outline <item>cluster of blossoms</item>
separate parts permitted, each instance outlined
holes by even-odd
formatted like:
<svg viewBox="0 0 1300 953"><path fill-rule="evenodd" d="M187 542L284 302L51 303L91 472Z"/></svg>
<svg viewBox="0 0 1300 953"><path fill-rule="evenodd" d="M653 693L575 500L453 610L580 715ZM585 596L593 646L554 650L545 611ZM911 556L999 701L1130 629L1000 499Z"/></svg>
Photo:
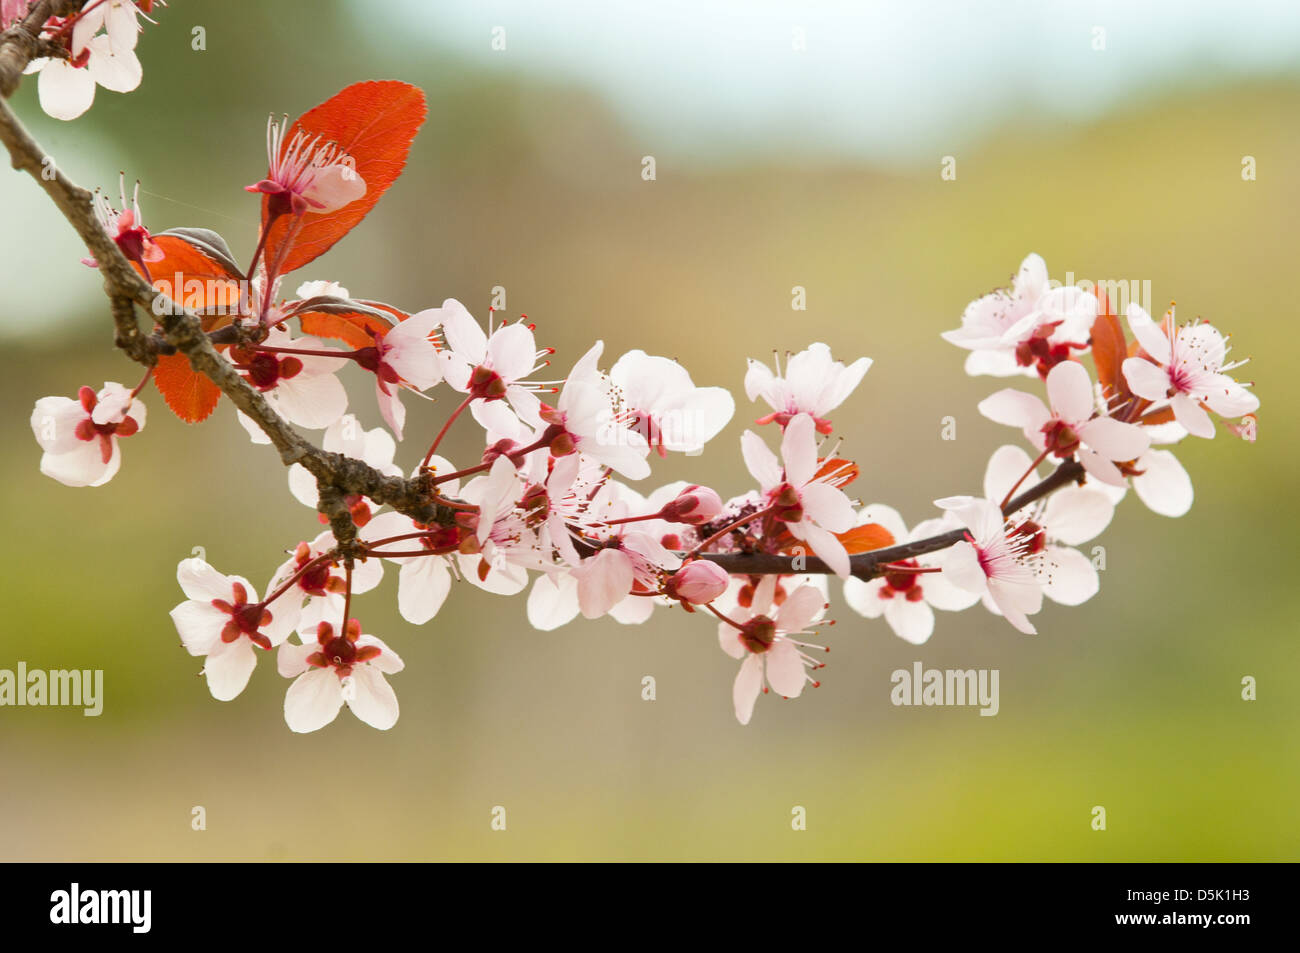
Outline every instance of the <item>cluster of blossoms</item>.
<svg viewBox="0 0 1300 953"><path fill-rule="evenodd" d="M500 595L525 594L527 618L539 630L552 630L578 617L641 624L658 610L708 614L723 651L741 663L732 688L736 718L747 724L760 693L797 697L825 664L816 631L828 623L829 575L840 578L848 606L917 644L932 636L936 609L954 613L980 605L1027 634L1045 599L1077 606L1099 592L1098 572L1078 547L1102 533L1129 484L1156 513L1180 516L1191 504L1191 481L1167 447L1188 436L1214 437L1213 417L1253 415L1258 400L1231 376L1225 339L1207 323L1177 326L1172 309L1158 324L1136 304L1126 310L1132 343L1106 301L1080 289L1051 287L1042 259L1030 255L1012 287L977 299L946 338L970 350L968 373L1041 378L1047 399L1015 389L1001 389L979 404L984 416L1020 430L1029 449L1010 443L991 455L980 495L947 496L912 529L894 508L849 497L860 467L840 454L831 419L870 370L868 357L844 364L819 342L775 365L750 360L743 387L762 415L738 440L752 488L730 498L697 483L640 488L658 458L703 450L734 417L735 401L726 389L699 385L679 362L634 349L609 362L598 340L558 378L533 324L490 314L483 324L455 299L414 313L354 295L334 281L303 282L290 300L278 293L285 276L318 256L361 219L395 177L392 138L413 137L424 105L404 83L352 86L294 123L270 124L267 176L248 187L262 198L262 232L248 270L240 271L221 237L204 229L145 231L137 211L100 206L101 223L142 276L169 275L197 257L241 287L234 299L219 288L192 305L224 358L285 422L322 434L322 447L393 479L408 477L424 496L420 519L357 493L344 499L349 540L337 536L337 512L327 520L323 485L298 464L288 472L289 492L330 526L291 546L263 591L196 558L182 561L177 577L186 598L171 614L185 649L199 657L212 696L231 700L246 687L260 652L276 652L279 675L291 680L283 708L290 729L310 732L332 721L345 705L365 723L384 730L398 721L398 700L386 678L404 669L394 650L361 628L353 600L380 585L386 566L396 566L398 612L413 626L434 620L457 582ZM121 441L145 423L138 394L151 375L171 408L190 422L206 418L221 396L178 355L164 352L139 387L82 388L78 400L52 397L38 401L31 425L44 452L41 471L69 485L102 485L118 471ZM395 462L406 424L403 398L428 397L440 390L456 405L408 465ZM344 374L356 374L372 388L384 426L366 430L351 410ZM483 452L457 465L438 452L456 421L479 428ZM360 110L388 117L387 137L353 136L351 118ZM270 442L261 422L240 416L254 442Z"/></svg>
<svg viewBox="0 0 1300 953"><path fill-rule="evenodd" d="M41 37L53 54L32 60L24 71L38 74L38 96L42 109L53 118L69 120L79 117L92 106L97 86L123 94L138 88L142 78L142 68L135 51L141 29L140 19L148 20L157 0L86 0L81 9L68 17L51 17L41 27ZM4 0L0 10L0 27L7 26L27 15L28 0Z"/></svg>

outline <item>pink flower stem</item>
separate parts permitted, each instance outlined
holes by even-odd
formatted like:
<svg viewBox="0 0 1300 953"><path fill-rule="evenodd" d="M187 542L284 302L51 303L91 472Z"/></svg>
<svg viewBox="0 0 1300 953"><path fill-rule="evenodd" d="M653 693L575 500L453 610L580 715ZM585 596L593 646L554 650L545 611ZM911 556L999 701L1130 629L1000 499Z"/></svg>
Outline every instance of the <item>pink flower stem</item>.
<svg viewBox="0 0 1300 953"><path fill-rule="evenodd" d="M492 463L486 462L468 468L439 476L432 481L436 485L466 476L486 471L491 468ZM503 454L516 463L523 457L530 453L548 446L549 441L544 437L534 443L522 448Z"/></svg>
<svg viewBox="0 0 1300 953"><path fill-rule="evenodd" d="M472 394L466 396L462 401L452 412L435 437L423 460L422 466L426 468L452 424L457 418L469 405L474 398Z"/></svg>
<svg viewBox="0 0 1300 953"><path fill-rule="evenodd" d="M301 567L272 594L266 597L261 604L265 606L282 596L291 587L304 575L319 564L323 562L332 560L336 554L334 550L320 555L309 561Z"/></svg>
<svg viewBox="0 0 1300 953"><path fill-rule="evenodd" d="M1044 461L1051 451L1050 445L1033 461L1027 470L1016 482L1010 489L1000 504L1000 508L1005 512L1010 502L1019 488L1029 476L1033 474L1038 466Z"/></svg>
<svg viewBox="0 0 1300 953"><path fill-rule="evenodd" d="M723 614L710 603L705 603L703 607L707 609L713 614L722 621L732 626L738 630L744 631L744 626Z"/></svg>

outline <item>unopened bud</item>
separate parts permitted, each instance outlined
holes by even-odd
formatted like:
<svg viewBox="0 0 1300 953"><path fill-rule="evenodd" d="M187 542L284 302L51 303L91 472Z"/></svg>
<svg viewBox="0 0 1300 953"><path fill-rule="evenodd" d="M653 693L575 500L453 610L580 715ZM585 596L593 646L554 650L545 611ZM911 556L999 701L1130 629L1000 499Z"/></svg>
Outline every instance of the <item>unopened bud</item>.
<svg viewBox="0 0 1300 953"><path fill-rule="evenodd" d="M661 510L659 517L669 522L677 522L695 525L701 525L711 522L721 513L723 504L718 492L706 487L693 485L684 490Z"/></svg>
<svg viewBox="0 0 1300 953"><path fill-rule="evenodd" d="M702 604L710 602L723 594L727 589L729 582L729 574L719 566L711 561L698 559L688 563L671 576L664 585L664 593L670 597L692 604Z"/></svg>

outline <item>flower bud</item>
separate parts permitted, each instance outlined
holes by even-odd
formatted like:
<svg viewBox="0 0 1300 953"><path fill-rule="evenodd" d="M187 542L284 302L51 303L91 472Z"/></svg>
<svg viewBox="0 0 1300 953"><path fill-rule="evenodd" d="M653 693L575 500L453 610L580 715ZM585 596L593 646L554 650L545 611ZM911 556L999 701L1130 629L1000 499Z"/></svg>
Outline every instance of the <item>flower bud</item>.
<svg viewBox="0 0 1300 953"><path fill-rule="evenodd" d="M686 488L662 509L659 517L669 522L677 522L695 525L701 525L711 522L720 514L723 504L719 494L710 488L697 485L693 485Z"/></svg>
<svg viewBox="0 0 1300 953"><path fill-rule="evenodd" d="M664 591L669 597L693 604L702 604L710 602L723 594L727 589L730 575L717 564L707 560L693 560L684 566L668 579L664 586Z"/></svg>

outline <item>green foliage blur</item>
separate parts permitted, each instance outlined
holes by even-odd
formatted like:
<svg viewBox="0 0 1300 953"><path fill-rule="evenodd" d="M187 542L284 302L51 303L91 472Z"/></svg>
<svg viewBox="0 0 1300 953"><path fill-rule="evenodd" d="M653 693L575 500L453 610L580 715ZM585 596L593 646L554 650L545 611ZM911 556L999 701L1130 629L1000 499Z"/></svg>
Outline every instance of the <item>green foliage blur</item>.
<svg viewBox="0 0 1300 953"><path fill-rule="evenodd" d="M941 181L937 162L884 172L853 161L751 164L742 153L707 169L683 167L589 91L461 61L442 50L414 60L353 38L351 12L337 3L224 4L179 0L141 38L144 85L128 97L103 92L86 118L64 125L42 117L29 81L13 104L75 181L115 187L118 168L143 180L146 224L215 227L244 258L255 243L257 201L240 189L263 174L266 113L298 114L354 80L394 76L424 87L431 109L405 174L357 231L303 273L415 311L455 296L482 318L497 284L555 348L557 377L598 336L611 359L632 347L681 359L700 384L729 386L738 397L738 416L702 457L667 461L653 479L691 478L734 494L751 486L738 454L738 434L757 415L740 386L746 359L825 340L844 360L870 354L876 365L833 421L863 473L854 488L862 502L889 502L915 523L945 494L978 491L988 454L1018 436L979 417L975 404L1003 383L961 374L963 353L939 340L971 298L1005 282L1030 250L1044 255L1053 276L1150 280L1157 310L1176 297L1180 319L1201 315L1232 335L1263 400L1259 442L1187 440L1178 452L1197 486L1191 515L1166 520L1129 498L1106 535L1102 594L1080 609L1046 607L1031 638L980 609L941 618L932 641L916 648L848 610L833 582L833 649L819 689L793 701L762 697L750 727L736 725L729 698L735 670L707 620L664 610L640 628L580 620L553 634L530 629L522 603L459 585L439 617L418 631L396 615L396 572L356 606L366 628L390 642L408 664L393 680L403 714L392 732L373 732L345 711L325 731L296 737L282 723L283 681L267 658L237 701L213 701L166 614L181 599L174 568L199 545L215 566L264 585L286 549L320 531L315 515L292 500L274 452L251 446L227 403L202 426L180 424L151 390L147 429L125 443L122 473L103 489L68 489L41 476L27 415L36 398L139 375L117 352L97 280L54 210L7 225L25 236L2 265L0 391L5 536L0 667L103 668L107 699L99 719L62 709L0 708L0 859L1300 860L1296 547L1297 379L1291 347L1300 170L1300 88L1293 82L1172 88L1085 126L1024 120L958 155L957 181ZM1001 712L891 706L890 673L920 660L928 667L1001 669ZM446 398L414 408L400 462L409 468L451 406ZM41 209L32 181L4 170L0 197ZM476 428L463 426L444 445L454 461L474 461ZM367 427L379 423L367 383L356 375L349 390ZM190 50L191 24L206 25L207 52ZM1257 157L1258 181L1242 181L1241 156ZM808 311L790 310L792 286L807 288ZM657 180L641 180L643 154L657 155ZM1244 675L1258 679L1258 701L1240 699ZM495 805L507 808L508 830L489 830ZM807 808L807 831L790 830L793 806ZM1107 808L1107 831L1089 828L1094 805ZM958 440L939 439L944 417L957 418ZM642 676L655 676L657 700L641 700ZM191 830L191 808L202 805L208 829ZM20 291L41 267L58 277Z"/></svg>

